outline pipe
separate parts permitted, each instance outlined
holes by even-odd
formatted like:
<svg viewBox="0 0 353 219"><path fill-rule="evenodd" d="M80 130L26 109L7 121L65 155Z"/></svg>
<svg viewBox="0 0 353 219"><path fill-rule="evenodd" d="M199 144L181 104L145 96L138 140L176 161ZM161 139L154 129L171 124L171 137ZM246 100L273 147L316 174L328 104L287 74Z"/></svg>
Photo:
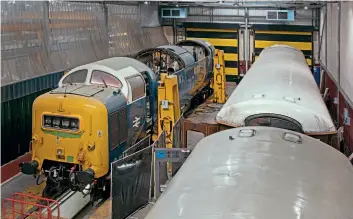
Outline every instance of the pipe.
<svg viewBox="0 0 353 219"><path fill-rule="evenodd" d="M177 19L173 18L173 44L176 44L177 42L177 37L176 24L176 20Z"/></svg>
<svg viewBox="0 0 353 219"><path fill-rule="evenodd" d="M327 15L326 17L327 10L326 8L325 13L323 24L322 32L320 34L320 42L318 54L318 58L320 61L321 57L322 41L324 33L324 30L327 28L325 28L327 24L326 25L327 19ZM327 40L327 38L324 39ZM327 47L326 48L327 50Z"/></svg>
<svg viewBox="0 0 353 219"><path fill-rule="evenodd" d="M245 8L245 31L244 35L245 41L245 62L246 72L248 71L248 67L249 53L249 42L248 25L248 19L249 21L248 12L248 8Z"/></svg>
<svg viewBox="0 0 353 219"><path fill-rule="evenodd" d="M338 32L337 40L338 50L337 48L338 54L337 53L338 59L337 65L338 63L337 70L338 71L337 73L338 79L337 77L338 84L339 89L341 87L340 79L341 79L340 75L341 73L340 56L340 47L341 43L340 38L341 33L340 35L341 27L340 29L341 19L341 2L339 2L338 5L337 10L338 8L338 24L337 22L338 29L337 34ZM338 101L337 108L337 120L339 126L340 124L340 104L341 104L339 99L340 95L340 92L338 88L337 91L337 97Z"/></svg>

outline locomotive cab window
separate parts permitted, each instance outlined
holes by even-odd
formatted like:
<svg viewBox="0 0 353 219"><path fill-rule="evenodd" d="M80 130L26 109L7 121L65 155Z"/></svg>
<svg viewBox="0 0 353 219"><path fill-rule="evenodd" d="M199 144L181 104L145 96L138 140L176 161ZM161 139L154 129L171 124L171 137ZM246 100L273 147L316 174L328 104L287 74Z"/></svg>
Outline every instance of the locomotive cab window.
<svg viewBox="0 0 353 219"><path fill-rule="evenodd" d="M118 88L122 88L122 84L120 80L114 76L108 73L102 71L96 70L95 69L92 73L91 82L93 84L97 84L102 85L107 84L105 85L110 86Z"/></svg>
<svg viewBox="0 0 353 219"><path fill-rule="evenodd" d="M67 117L48 115L43 115L42 122L42 124L43 128L47 128L54 129L72 131L79 131L80 122L78 118Z"/></svg>
<svg viewBox="0 0 353 219"><path fill-rule="evenodd" d="M146 88L145 81L140 75L137 75L127 78L127 82L128 82L131 88L132 96L132 101L134 101L145 96L146 94Z"/></svg>
<svg viewBox="0 0 353 219"><path fill-rule="evenodd" d="M88 71L89 70L84 69L83 70L79 70L67 75L62 82L62 84L80 83L85 83Z"/></svg>

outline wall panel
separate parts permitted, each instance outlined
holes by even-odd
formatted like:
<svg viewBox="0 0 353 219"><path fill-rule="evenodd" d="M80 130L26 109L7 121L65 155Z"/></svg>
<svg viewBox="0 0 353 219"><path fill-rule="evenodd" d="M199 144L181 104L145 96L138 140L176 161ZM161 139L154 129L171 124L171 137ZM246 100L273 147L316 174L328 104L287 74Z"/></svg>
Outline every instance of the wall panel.
<svg viewBox="0 0 353 219"><path fill-rule="evenodd" d="M327 69L336 81L338 81L338 62L339 64L338 54L339 48L338 44L338 40L339 34L338 33L339 27L339 4L337 3L328 3L327 6L327 65Z"/></svg>
<svg viewBox="0 0 353 219"><path fill-rule="evenodd" d="M353 108L349 105L344 97L340 91L339 98L339 103L340 101L339 108L339 118L341 126L343 126L343 134L344 142L346 147L341 149L346 153L346 155L350 155L350 153L353 153L353 118L352 120L353 112ZM348 112L349 117L350 115L351 120L348 122L346 121L345 123L344 118L344 112L345 108Z"/></svg>
<svg viewBox="0 0 353 219"><path fill-rule="evenodd" d="M353 2L341 2L341 9L340 40L340 84L342 89L351 101L353 98Z"/></svg>
<svg viewBox="0 0 353 219"><path fill-rule="evenodd" d="M47 2L22 1L1 1L1 81L2 86L29 79L53 72L63 71L77 66L112 56L122 56L131 55L143 49L153 46L158 46L166 43L167 41L159 24L157 7L144 5L140 8L138 4L132 5L116 4L107 4L88 2L53 1Z"/></svg>

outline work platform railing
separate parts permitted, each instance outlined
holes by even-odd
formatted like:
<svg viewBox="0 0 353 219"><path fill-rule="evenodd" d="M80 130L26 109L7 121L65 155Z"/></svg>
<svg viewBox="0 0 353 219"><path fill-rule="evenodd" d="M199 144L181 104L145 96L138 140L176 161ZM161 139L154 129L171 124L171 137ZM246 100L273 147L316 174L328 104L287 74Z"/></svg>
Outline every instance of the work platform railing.
<svg viewBox="0 0 353 219"><path fill-rule="evenodd" d="M28 218L35 219L33 218L40 219L60 219L60 208L59 203L55 200L34 196L28 194L18 193L14 193L11 198L5 198L2 203L2 218L7 219L21 219ZM50 206L56 205L56 216L54 216Z"/></svg>

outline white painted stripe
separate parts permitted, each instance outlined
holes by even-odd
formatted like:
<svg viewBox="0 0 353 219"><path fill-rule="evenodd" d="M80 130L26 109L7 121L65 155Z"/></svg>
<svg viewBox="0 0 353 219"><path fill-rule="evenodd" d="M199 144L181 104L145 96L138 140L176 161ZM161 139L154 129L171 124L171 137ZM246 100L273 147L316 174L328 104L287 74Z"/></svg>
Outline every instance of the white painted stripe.
<svg viewBox="0 0 353 219"><path fill-rule="evenodd" d="M1 186L2 186L13 180L15 178L20 176L21 175L23 174L20 172L18 173L12 177L2 183L1 182Z"/></svg>

